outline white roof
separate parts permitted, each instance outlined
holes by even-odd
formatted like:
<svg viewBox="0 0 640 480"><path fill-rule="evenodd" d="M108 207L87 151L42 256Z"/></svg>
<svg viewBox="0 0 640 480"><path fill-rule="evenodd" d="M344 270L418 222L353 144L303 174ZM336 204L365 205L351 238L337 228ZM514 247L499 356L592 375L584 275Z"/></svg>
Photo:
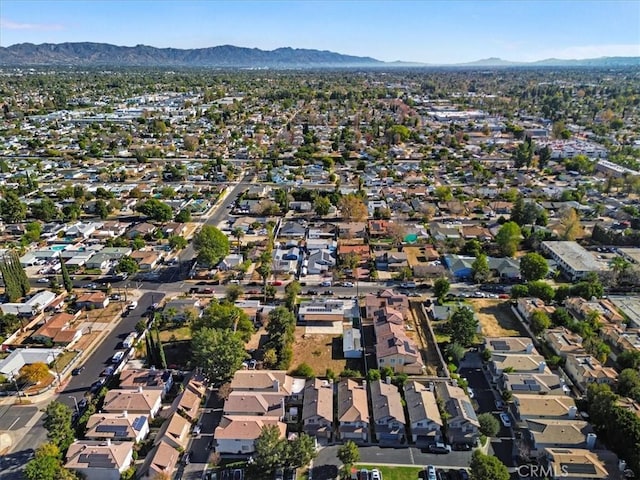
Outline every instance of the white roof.
<svg viewBox="0 0 640 480"><path fill-rule="evenodd" d="M54 349L38 348L24 348L14 350L9 356L0 361L0 373L6 377L11 378L25 365L40 362L48 364L52 362L55 358L61 354L63 350L58 348Z"/></svg>

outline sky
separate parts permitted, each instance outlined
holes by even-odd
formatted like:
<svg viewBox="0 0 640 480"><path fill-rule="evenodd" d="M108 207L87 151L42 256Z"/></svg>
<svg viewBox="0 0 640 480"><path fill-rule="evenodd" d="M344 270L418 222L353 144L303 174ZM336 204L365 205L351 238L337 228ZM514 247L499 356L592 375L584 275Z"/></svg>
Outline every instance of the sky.
<svg viewBox="0 0 640 480"><path fill-rule="evenodd" d="M384 61L406 61L437 64L459 63L492 57L515 61L534 61L548 58L577 59L607 56L640 56L640 1L596 0L589 1L575 0L442 0L373 0L292 0L284 1L256 0L0 0L0 46L6 47L18 43L100 42L128 46L142 44L156 47L195 48L229 45L270 50L281 47L305 48L332 51L344 54L372 57Z"/></svg>

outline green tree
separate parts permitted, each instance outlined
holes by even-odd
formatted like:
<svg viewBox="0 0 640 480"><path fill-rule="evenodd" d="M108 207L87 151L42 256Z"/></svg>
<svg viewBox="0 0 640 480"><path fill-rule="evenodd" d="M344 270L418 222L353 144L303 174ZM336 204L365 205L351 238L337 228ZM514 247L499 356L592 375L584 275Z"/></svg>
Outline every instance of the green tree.
<svg viewBox="0 0 640 480"><path fill-rule="evenodd" d="M40 220L44 222L49 222L59 217L61 212L54 202L48 197L45 197L38 202L31 205L31 214L35 219Z"/></svg>
<svg viewBox="0 0 640 480"><path fill-rule="evenodd" d="M473 310L465 306L464 306L457 309L452 315L448 323L450 335L450 341L466 347L472 344L476 334L478 323L477 319L475 317Z"/></svg>
<svg viewBox="0 0 640 480"><path fill-rule="evenodd" d="M577 211L573 208L567 208L560 212L560 227L559 235L562 240L573 241L583 233L583 229L580 221L580 217Z"/></svg>
<svg viewBox="0 0 640 480"><path fill-rule="evenodd" d="M174 219L175 222L182 223L187 223L191 221L192 217L191 209L190 208L186 208L181 210L176 214L176 215Z"/></svg>
<svg viewBox="0 0 640 480"><path fill-rule="evenodd" d="M5 223L18 223L25 220L27 213L27 205L21 201L17 193L13 191L9 190L5 192L4 197L0 202L0 216Z"/></svg>
<svg viewBox="0 0 640 480"><path fill-rule="evenodd" d="M47 407L45 411L44 427L48 431L47 436L50 442L56 446L62 451L66 451L69 446L74 440L74 431L72 425L72 410L66 405L57 401L52 401Z"/></svg>
<svg viewBox="0 0 640 480"><path fill-rule="evenodd" d="M169 205L155 198L151 198L138 205L135 209L144 215L155 221L162 222L169 222L173 217L173 210Z"/></svg>
<svg viewBox="0 0 640 480"><path fill-rule="evenodd" d="M322 217L327 216L331 208L331 202L328 197L318 195L314 198L313 205L314 211L317 215Z"/></svg>
<svg viewBox="0 0 640 480"><path fill-rule="evenodd" d="M216 300L212 300L204 311L202 316L194 321L192 325L192 330L196 331L203 328L212 328L220 330L228 330L236 333L242 341L248 341L254 332L253 323L247 314L241 309L230 303L221 303Z"/></svg>
<svg viewBox="0 0 640 480"><path fill-rule="evenodd" d="M440 277L434 281L433 289L434 295L437 299L441 300L446 296L449 291L450 287L450 283L448 279L444 277Z"/></svg>
<svg viewBox="0 0 640 480"><path fill-rule="evenodd" d="M530 321L532 330L535 335L539 335L540 334L551 326L551 321L548 315L544 311L540 310L536 310L531 314Z"/></svg>
<svg viewBox="0 0 640 480"><path fill-rule="evenodd" d="M138 263L130 256L123 256L119 261L115 269L119 273L127 273L131 275L137 273L139 269Z"/></svg>
<svg viewBox="0 0 640 480"><path fill-rule="evenodd" d="M538 253L533 252L525 254L520 260L520 269L521 277L526 281L533 281L545 278L549 271L546 259Z"/></svg>
<svg viewBox="0 0 640 480"><path fill-rule="evenodd" d="M68 269L64 260L60 257L59 259L61 270L62 281L65 289L68 293L71 293L73 289L73 282L69 273Z"/></svg>
<svg viewBox="0 0 640 480"><path fill-rule="evenodd" d="M20 263L18 255L15 251L10 251L4 255L0 263L0 269L5 287L5 293L10 302L14 302L20 298L28 294L31 288L29 280L23 268Z"/></svg>
<svg viewBox="0 0 640 480"><path fill-rule="evenodd" d="M171 235L168 239L168 243L171 249L174 250L180 250L184 249L188 245L188 241L182 236L178 235Z"/></svg>
<svg viewBox="0 0 640 480"><path fill-rule="evenodd" d="M97 199L95 203L95 212L102 220L107 219L112 210L105 200L101 199Z"/></svg>
<svg viewBox="0 0 640 480"><path fill-rule="evenodd" d="M192 353L192 358L195 366L200 367L208 378L215 384L221 384L229 381L240 367L247 356L242 339L236 334L229 330L221 330L205 327L196 331L193 335L191 343Z"/></svg>
<svg viewBox="0 0 640 480"><path fill-rule="evenodd" d="M465 350L463 346L459 344L455 343L449 343L446 348L446 358L451 362L457 365L462 359L465 355Z"/></svg>
<svg viewBox="0 0 640 480"><path fill-rule="evenodd" d="M244 292L243 288L239 285L232 285L227 286L225 294L225 299L230 303L234 303L242 296Z"/></svg>
<svg viewBox="0 0 640 480"><path fill-rule="evenodd" d="M551 158L552 151L550 147L548 146L544 146L544 147L540 149L539 154L538 162L538 166L540 170L545 169L548 164Z"/></svg>
<svg viewBox="0 0 640 480"><path fill-rule="evenodd" d="M495 418L493 414L489 413L482 413L477 416L480 425L479 429L482 434L488 437L492 437L496 436L500 429L500 425L499 421Z"/></svg>
<svg viewBox="0 0 640 480"><path fill-rule="evenodd" d="M499 230L495 238L495 240L500 250L503 255L511 257L516 253L521 237L522 237L520 228L516 222L505 222Z"/></svg>
<svg viewBox="0 0 640 480"><path fill-rule="evenodd" d="M36 449L34 458L26 464L24 471L24 477L28 480L70 480L78 478L74 473L66 470L62 467L61 453L58 447L51 443L45 443Z"/></svg>
<svg viewBox="0 0 640 480"><path fill-rule="evenodd" d="M621 354L617 356L616 361L618 365L621 370L628 369L632 369L637 370L640 365L640 351L636 350L624 350Z"/></svg>
<svg viewBox="0 0 640 480"><path fill-rule="evenodd" d="M307 465L317 456L315 440L304 432L291 441L285 443L285 465L290 468L296 469Z"/></svg>
<svg viewBox="0 0 640 480"><path fill-rule="evenodd" d="M345 472L350 472L351 466L356 463L360 461L360 454L358 446L354 441L348 440L341 446L339 448L337 452L337 458L341 461L345 468Z"/></svg>
<svg viewBox="0 0 640 480"><path fill-rule="evenodd" d="M550 303L554 299L555 293L553 287L549 284L542 280L538 280L527 283L528 294L533 297L539 298L546 303Z"/></svg>
<svg viewBox="0 0 640 480"><path fill-rule="evenodd" d="M232 232L232 236L236 239L237 245L236 250L239 254L240 251L241 245L241 240L244 236L245 235L245 231L241 228L239 227L235 227Z"/></svg>
<svg viewBox="0 0 640 480"><path fill-rule="evenodd" d="M474 261L472 264L472 274L474 282L478 284L485 283L490 279L491 273L489 266L487 254L481 253Z"/></svg>
<svg viewBox="0 0 640 480"><path fill-rule="evenodd" d="M193 239L193 244L194 248L198 254L198 262L204 266L209 268L218 264L222 259L228 255L230 250L228 238L224 233L215 227L210 225L204 225L195 235Z"/></svg>
<svg viewBox="0 0 640 480"><path fill-rule="evenodd" d="M290 374L297 377L301 377L309 379L314 378L315 374L313 368L307 363L303 362L296 367Z"/></svg>
<svg viewBox="0 0 640 480"><path fill-rule="evenodd" d="M294 314L285 307L280 306L276 308L269 313L266 329L269 337L265 345L265 349L273 349L276 354L277 362L276 367L279 369L288 369L292 356L292 351L291 346L293 342L295 329L296 319Z"/></svg>
<svg viewBox="0 0 640 480"><path fill-rule="evenodd" d="M497 457L483 454L480 450L474 450L470 466L471 478L474 480L510 480L510 475L508 469Z"/></svg>
<svg viewBox="0 0 640 480"><path fill-rule="evenodd" d="M257 474L265 478L272 478L275 470L284 466L286 458L286 440L283 442L282 434L278 427L273 425L269 425L262 428L261 433L255 441L254 465L253 466Z"/></svg>
<svg viewBox="0 0 640 480"><path fill-rule="evenodd" d="M297 300L297 298L301 291L301 287L299 282L295 280L286 285L285 290L285 303L287 307L291 310L294 308Z"/></svg>

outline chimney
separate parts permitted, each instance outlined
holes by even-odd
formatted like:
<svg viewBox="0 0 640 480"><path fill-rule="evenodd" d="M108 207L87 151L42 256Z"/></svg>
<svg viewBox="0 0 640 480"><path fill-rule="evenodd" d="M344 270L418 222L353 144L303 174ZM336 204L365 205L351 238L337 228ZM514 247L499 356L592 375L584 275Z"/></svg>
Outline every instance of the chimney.
<svg viewBox="0 0 640 480"><path fill-rule="evenodd" d="M125 409L125 411L123 411L123 418L126 418L124 419L128 418L128 413Z"/></svg>
<svg viewBox="0 0 640 480"><path fill-rule="evenodd" d="M106 443L106 444L109 448L111 445L111 439L109 438L107 438Z"/></svg>
<svg viewBox="0 0 640 480"><path fill-rule="evenodd" d="M576 417L577 411L577 407L575 406L571 406L568 411L568 415L569 419L575 419Z"/></svg>
<svg viewBox="0 0 640 480"><path fill-rule="evenodd" d="M534 347L532 343L528 343L526 346L526 353L532 353Z"/></svg>
<svg viewBox="0 0 640 480"><path fill-rule="evenodd" d="M280 388L280 384L279 380L275 379L273 381L273 389L275 392L279 392Z"/></svg>
<svg viewBox="0 0 640 480"><path fill-rule="evenodd" d="M386 376L385 381L386 384L391 384L391 378L390 376Z"/></svg>
<svg viewBox="0 0 640 480"><path fill-rule="evenodd" d="M143 388L142 386L138 386L138 393L143 393Z"/></svg>
<svg viewBox="0 0 640 480"><path fill-rule="evenodd" d="M543 361L539 363L538 368L538 372L543 373L546 367L546 362Z"/></svg>
<svg viewBox="0 0 640 480"><path fill-rule="evenodd" d="M597 438L597 435L593 433L589 433L586 440L587 448L592 451L595 447L596 442Z"/></svg>

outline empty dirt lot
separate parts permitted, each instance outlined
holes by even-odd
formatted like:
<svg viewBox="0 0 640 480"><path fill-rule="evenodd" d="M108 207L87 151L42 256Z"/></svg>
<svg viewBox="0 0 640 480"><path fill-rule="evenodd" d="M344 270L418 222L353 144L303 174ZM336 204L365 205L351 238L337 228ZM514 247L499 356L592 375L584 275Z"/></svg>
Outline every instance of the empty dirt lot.
<svg viewBox="0 0 640 480"><path fill-rule="evenodd" d="M293 359L290 367L295 368L302 363L307 363L313 370L316 376L324 376L328 368L337 374L341 372L346 368L358 370L362 370L360 360L345 360L342 355L342 340L341 336L330 335L326 334L310 335L304 335L304 327L296 327L295 340L293 346Z"/></svg>
<svg viewBox="0 0 640 480"><path fill-rule="evenodd" d="M509 301L494 299L468 299L467 302L472 305L480 322L483 336L518 336L525 335L519 322L511 311Z"/></svg>

